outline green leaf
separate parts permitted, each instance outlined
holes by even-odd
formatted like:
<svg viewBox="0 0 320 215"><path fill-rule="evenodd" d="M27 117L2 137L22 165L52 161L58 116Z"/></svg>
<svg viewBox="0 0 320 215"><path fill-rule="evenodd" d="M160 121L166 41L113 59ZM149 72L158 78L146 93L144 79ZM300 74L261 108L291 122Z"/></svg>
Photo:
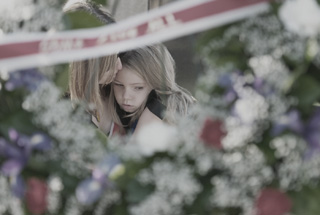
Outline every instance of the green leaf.
<svg viewBox="0 0 320 215"><path fill-rule="evenodd" d="M7 137L9 127L10 128L14 128L20 132L28 135L32 133L38 129L33 125L32 118L33 115L22 108L22 104L25 92L21 88L13 91L7 91L3 89L0 92L0 102L1 106L0 111L0 132L3 136Z"/></svg>
<svg viewBox="0 0 320 215"><path fill-rule="evenodd" d="M96 132L96 136L99 141L104 145L106 145L108 141L108 139L106 135L99 129L97 127Z"/></svg>
<svg viewBox="0 0 320 215"><path fill-rule="evenodd" d="M98 4L105 5L106 4L106 0L93 0L94 2Z"/></svg>
<svg viewBox="0 0 320 215"><path fill-rule="evenodd" d="M212 208L211 202L210 201L210 197L212 194L212 186L211 181L212 175L208 175L200 179L200 182L203 188L203 191L198 194L192 205L186 207L185 209L188 213L189 214L209 214L209 212Z"/></svg>
<svg viewBox="0 0 320 215"><path fill-rule="evenodd" d="M298 106L303 112L308 113L313 108L313 104L317 102L319 100L320 96L320 84L317 80L312 78L308 76L301 76L294 84L294 85L290 94L294 95L298 100Z"/></svg>
<svg viewBox="0 0 320 215"><path fill-rule="evenodd" d="M89 12L81 11L75 11L77 12L72 12L65 14L65 19L69 30L70 29L77 29L90 28L104 26L105 24L100 22L95 16L88 13Z"/></svg>
<svg viewBox="0 0 320 215"><path fill-rule="evenodd" d="M143 200L154 191L154 190L153 186L144 186L139 183L135 180L132 180L128 183L127 188L127 192L126 197L127 201L131 204L135 204L140 202Z"/></svg>
<svg viewBox="0 0 320 215"><path fill-rule="evenodd" d="M64 93L65 92L68 90L69 74L69 69L68 64L65 64L57 66L57 69L58 71L55 76L54 81L57 87L61 89Z"/></svg>
<svg viewBox="0 0 320 215"><path fill-rule="evenodd" d="M5 116L0 117L1 124L0 122L0 132L3 136L7 137L8 130L11 128L14 128L21 133L28 135L38 130L36 126L32 124L32 114L29 113L23 110L18 110L13 113L9 113Z"/></svg>
<svg viewBox="0 0 320 215"><path fill-rule="evenodd" d="M293 214L298 215L316 215L320 214L319 200L320 198L320 186L318 185L313 187L311 186L306 186L304 187L300 190L295 192L290 192L289 194L291 198L293 204L293 208L292 210Z"/></svg>

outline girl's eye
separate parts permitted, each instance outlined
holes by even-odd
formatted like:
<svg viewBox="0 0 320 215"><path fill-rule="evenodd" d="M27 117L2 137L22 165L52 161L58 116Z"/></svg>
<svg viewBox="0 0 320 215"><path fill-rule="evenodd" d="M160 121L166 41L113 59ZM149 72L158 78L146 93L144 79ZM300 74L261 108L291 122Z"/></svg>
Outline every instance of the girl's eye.
<svg viewBox="0 0 320 215"><path fill-rule="evenodd" d="M123 85L118 83L114 83L115 86L122 87Z"/></svg>
<svg viewBox="0 0 320 215"><path fill-rule="evenodd" d="M143 87L135 87L135 90L143 90Z"/></svg>

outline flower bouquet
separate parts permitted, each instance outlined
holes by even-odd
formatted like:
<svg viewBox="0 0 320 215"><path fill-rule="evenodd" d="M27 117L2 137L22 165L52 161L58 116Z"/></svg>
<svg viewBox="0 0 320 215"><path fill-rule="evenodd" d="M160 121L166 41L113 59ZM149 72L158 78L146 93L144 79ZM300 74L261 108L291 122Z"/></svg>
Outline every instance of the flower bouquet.
<svg viewBox="0 0 320 215"><path fill-rule="evenodd" d="M157 124L146 127L134 137L126 136L109 139L94 128L81 104L74 106L65 98L55 84L35 70L18 71L1 80L0 103L0 166L0 214L112 214L119 215L132 214L173 215L177 214L254 215L318 215L320 211L317 201L320 196L320 187L318 183L320 176L320 111L319 107L320 93L320 66L319 1L311 0L275 1L270 4L270 10L264 14L206 32L199 42L199 53L207 71L198 78L195 93L198 103L187 118L181 118L176 126Z"/></svg>

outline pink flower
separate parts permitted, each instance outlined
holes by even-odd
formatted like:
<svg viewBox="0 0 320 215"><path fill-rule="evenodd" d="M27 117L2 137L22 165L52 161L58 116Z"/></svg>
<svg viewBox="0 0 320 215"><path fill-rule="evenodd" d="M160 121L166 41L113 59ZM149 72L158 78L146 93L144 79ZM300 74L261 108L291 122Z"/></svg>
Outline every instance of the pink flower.
<svg viewBox="0 0 320 215"><path fill-rule="evenodd" d="M210 119L206 119L200 135L200 138L203 142L209 146L211 146L218 149L222 149L222 144L221 142L224 137L226 134L226 133L223 129L223 123L219 120L215 120L208 118Z"/></svg>
<svg viewBox="0 0 320 215"><path fill-rule="evenodd" d="M271 188L262 189L256 201L256 215L284 215L290 211L292 205L291 201L286 194L276 189Z"/></svg>
<svg viewBox="0 0 320 215"><path fill-rule="evenodd" d="M43 181L36 178L31 178L27 181L27 185L26 200L27 206L31 213L38 215L43 213L46 211L47 207L47 195L48 191L47 184Z"/></svg>

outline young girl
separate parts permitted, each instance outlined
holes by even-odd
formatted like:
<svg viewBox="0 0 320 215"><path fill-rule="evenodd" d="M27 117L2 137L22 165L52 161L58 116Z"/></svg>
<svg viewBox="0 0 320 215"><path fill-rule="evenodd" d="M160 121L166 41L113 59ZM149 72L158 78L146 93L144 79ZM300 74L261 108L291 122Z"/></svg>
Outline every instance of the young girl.
<svg viewBox="0 0 320 215"><path fill-rule="evenodd" d="M176 119L176 114L183 115L187 114L189 105L195 101L193 97L185 90L176 84L175 79L175 63L165 46L161 45L155 45L125 52L120 55L121 62L117 55L114 55L72 63L70 71L69 88L72 100L80 100L92 105L88 107L88 111L92 114L92 121L105 133L111 135L117 130L121 133L138 131L141 127L153 122L162 121L169 123L175 123ZM64 12L81 11L85 11L95 16L103 23L112 23L113 21L109 14L89 1L74 1L73 4L66 4Z"/></svg>
<svg viewBox="0 0 320 215"><path fill-rule="evenodd" d="M119 55L122 64L122 68L117 74L111 84L105 86L103 90L103 97L106 98L108 109L107 111L110 115L114 123L122 128L127 132L133 133L137 131L142 127L150 123L163 121L172 124L176 122L176 115L187 115L189 106L196 101L188 91L179 86L175 81L175 65L174 60L165 46L158 44L125 52ZM111 129L111 135L114 129Z"/></svg>
<svg viewBox="0 0 320 215"><path fill-rule="evenodd" d="M121 64L120 60L116 54L108 56L71 63L69 75L69 91L71 100L82 101L90 105L87 109L92 116L92 120L100 129L106 133L109 132L112 120L106 112L107 106L105 98L101 95L101 90L104 85L110 84L113 80L118 70L121 69ZM93 2L88 0L84 1L68 1L62 10L66 13L71 13L81 11L85 11L88 15L92 15L102 24L109 24L115 22L111 16L104 10L102 6L97 5Z"/></svg>
<svg viewBox="0 0 320 215"><path fill-rule="evenodd" d="M105 57L75 62L71 63L70 69L69 82L69 89L71 100L84 102L89 105L87 109L92 116L92 120L104 133L108 133L110 129L112 119L110 118L111 116L107 111L108 108L105 96L101 96L101 91L104 86L112 82L117 72L122 68L120 60L116 55L111 55Z"/></svg>

